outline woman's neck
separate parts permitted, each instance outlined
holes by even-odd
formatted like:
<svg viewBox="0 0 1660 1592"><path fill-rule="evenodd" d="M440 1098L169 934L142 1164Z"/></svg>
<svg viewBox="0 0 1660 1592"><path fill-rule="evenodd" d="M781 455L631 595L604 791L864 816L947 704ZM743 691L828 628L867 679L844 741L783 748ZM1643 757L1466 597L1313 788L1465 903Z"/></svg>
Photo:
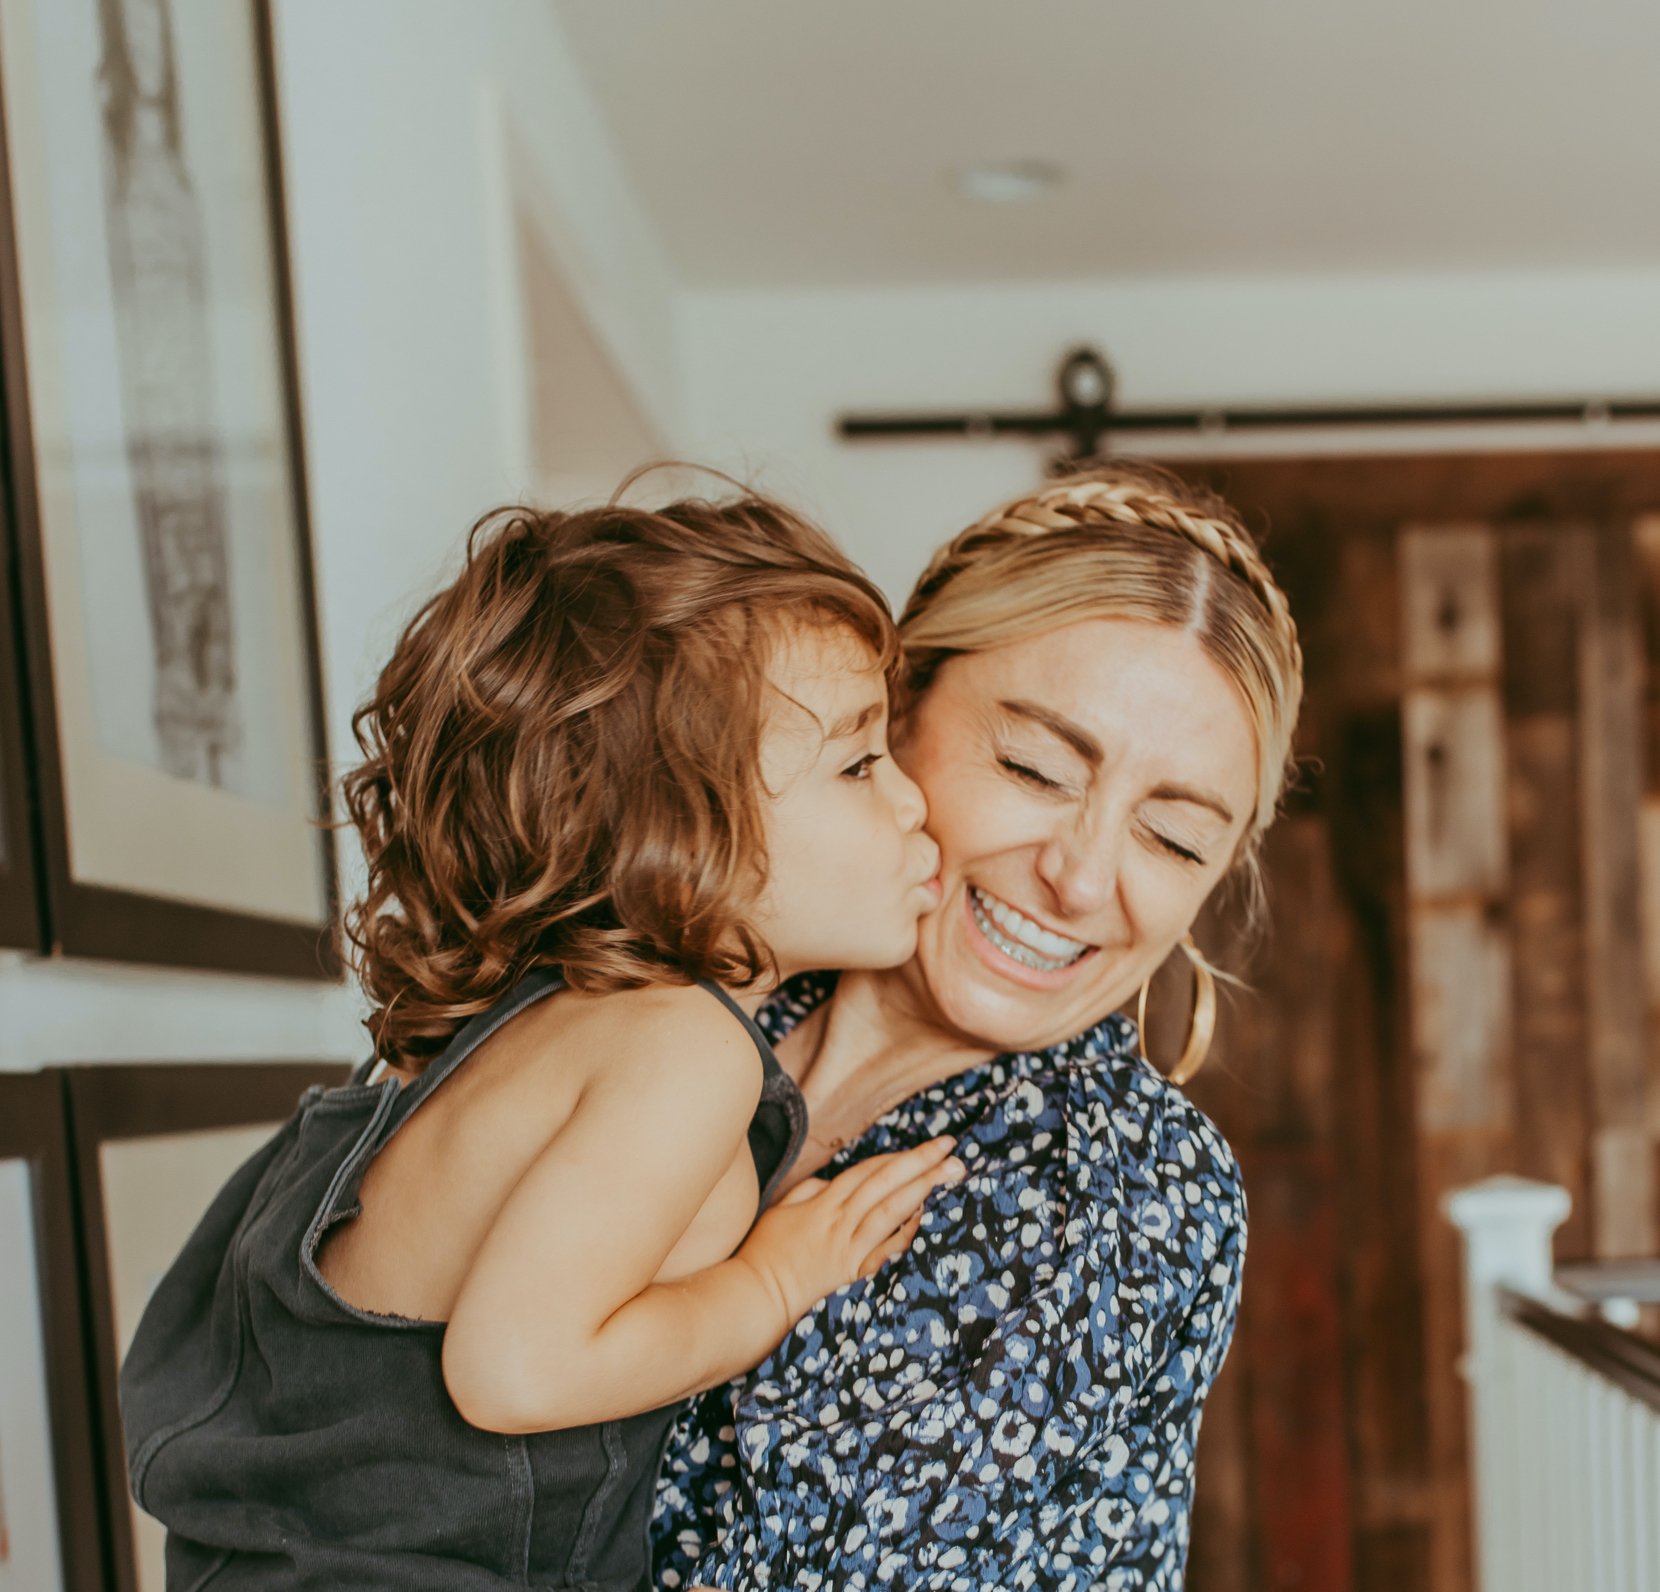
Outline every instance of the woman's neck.
<svg viewBox="0 0 1660 1592"><path fill-rule="evenodd" d="M994 1050L971 1045L946 1033L931 1014L912 968L876 972L852 971L841 973L833 996L792 1031L777 1048L780 1062L800 1086L812 1120L842 1142L861 1135L873 1122L915 1094L993 1056Z"/></svg>

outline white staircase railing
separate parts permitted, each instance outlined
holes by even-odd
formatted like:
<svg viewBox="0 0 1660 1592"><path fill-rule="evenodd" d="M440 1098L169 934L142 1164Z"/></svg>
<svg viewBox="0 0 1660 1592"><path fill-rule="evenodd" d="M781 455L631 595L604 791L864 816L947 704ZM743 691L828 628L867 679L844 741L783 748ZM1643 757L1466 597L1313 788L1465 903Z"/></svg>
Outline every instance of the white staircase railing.
<svg viewBox="0 0 1660 1592"><path fill-rule="evenodd" d="M1467 1352L1462 1370L1469 1385L1479 1592L1660 1592L1660 1347L1627 1330L1638 1320L1639 1301L1660 1300L1660 1268L1647 1262L1554 1268L1551 1237L1571 1209L1565 1189L1514 1178L1496 1178L1451 1194L1444 1209L1465 1240Z"/></svg>

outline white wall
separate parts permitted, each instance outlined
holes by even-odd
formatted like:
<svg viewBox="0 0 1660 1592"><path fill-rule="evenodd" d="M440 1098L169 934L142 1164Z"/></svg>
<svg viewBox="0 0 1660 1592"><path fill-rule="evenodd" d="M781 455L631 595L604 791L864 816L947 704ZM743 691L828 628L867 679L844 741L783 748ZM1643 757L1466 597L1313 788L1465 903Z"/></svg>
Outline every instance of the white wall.
<svg viewBox="0 0 1660 1592"><path fill-rule="evenodd" d="M1127 405L1633 393L1660 389L1660 276L1373 281L1074 284L979 289L677 295L652 228L633 199L547 3L517 0L276 0L278 62L330 749L338 761L350 751L349 720L415 596L429 588L479 509L521 490L524 453L507 432L525 404L514 384L514 317L499 313L509 274L502 149L515 141L542 173L541 213L564 274L649 422L671 448L743 471L815 510L897 597L940 537L1033 479L1044 449L1020 443L839 444L830 427L843 409L1047 405L1056 357L1077 340L1096 341L1119 366ZM61 1060L352 1055L360 1049L357 998L347 989L0 955L0 1067L27 1068Z"/></svg>
<svg viewBox="0 0 1660 1592"><path fill-rule="evenodd" d="M349 720L413 601L449 562L465 529L484 507L523 491L522 450L504 428L522 409L500 296L512 273L501 167L512 128L546 183L538 201L561 244L559 265L652 424L668 440L677 434L671 288L654 233L631 196L594 109L573 70L551 6L526 0L276 0L277 63L330 750L337 762L351 751ZM355 994L283 981L40 960L0 952L0 1068L25 1069L61 1060L354 1056L362 1049Z"/></svg>
<svg viewBox="0 0 1660 1592"><path fill-rule="evenodd" d="M1660 273L1500 278L1270 280L1053 284L976 289L683 294L678 304L690 447L711 461L747 473L815 512L896 599L901 598L935 543L999 501L1028 487L1057 443L943 440L841 443L831 429L841 412L1050 407L1059 357L1079 342L1095 343L1118 367L1123 407L1615 396L1660 393ZM1228 445L1256 452L1491 446L1537 447L1660 441L1660 426L1568 427L1258 437ZM1199 451L1191 441L1164 443L1164 453Z"/></svg>

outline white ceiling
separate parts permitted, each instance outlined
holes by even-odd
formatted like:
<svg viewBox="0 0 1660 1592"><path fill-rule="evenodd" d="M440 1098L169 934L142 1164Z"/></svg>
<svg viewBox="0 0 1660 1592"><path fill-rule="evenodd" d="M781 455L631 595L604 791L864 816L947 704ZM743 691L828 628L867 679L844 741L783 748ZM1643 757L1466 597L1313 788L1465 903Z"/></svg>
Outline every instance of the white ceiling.
<svg viewBox="0 0 1660 1592"><path fill-rule="evenodd" d="M1660 5L1654 0L1189 0L551 0L679 278L694 286L787 286L1169 275L1230 275L1660 266ZM1054 159L1071 173L1061 190L1026 205L991 207L959 197L946 174L965 163L1016 158Z"/></svg>

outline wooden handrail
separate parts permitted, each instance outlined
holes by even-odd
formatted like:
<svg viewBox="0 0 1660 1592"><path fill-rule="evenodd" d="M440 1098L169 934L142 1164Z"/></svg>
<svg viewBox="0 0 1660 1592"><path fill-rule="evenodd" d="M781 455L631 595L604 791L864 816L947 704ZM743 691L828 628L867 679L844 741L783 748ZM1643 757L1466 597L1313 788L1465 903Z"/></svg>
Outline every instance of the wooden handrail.
<svg viewBox="0 0 1660 1592"><path fill-rule="evenodd" d="M1593 1304L1613 1300L1627 1300L1640 1304L1660 1304L1660 1259L1636 1259L1630 1260L1579 1262L1556 1265L1553 1280L1563 1289Z"/></svg>
<svg viewBox="0 0 1660 1592"><path fill-rule="evenodd" d="M1564 1314L1529 1296L1504 1287L1498 1291L1502 1312L1519 1325L1554 1344L1589 1369L1660 1413L1660 1346L1596 1318L1577 1318Z"/></svg>

